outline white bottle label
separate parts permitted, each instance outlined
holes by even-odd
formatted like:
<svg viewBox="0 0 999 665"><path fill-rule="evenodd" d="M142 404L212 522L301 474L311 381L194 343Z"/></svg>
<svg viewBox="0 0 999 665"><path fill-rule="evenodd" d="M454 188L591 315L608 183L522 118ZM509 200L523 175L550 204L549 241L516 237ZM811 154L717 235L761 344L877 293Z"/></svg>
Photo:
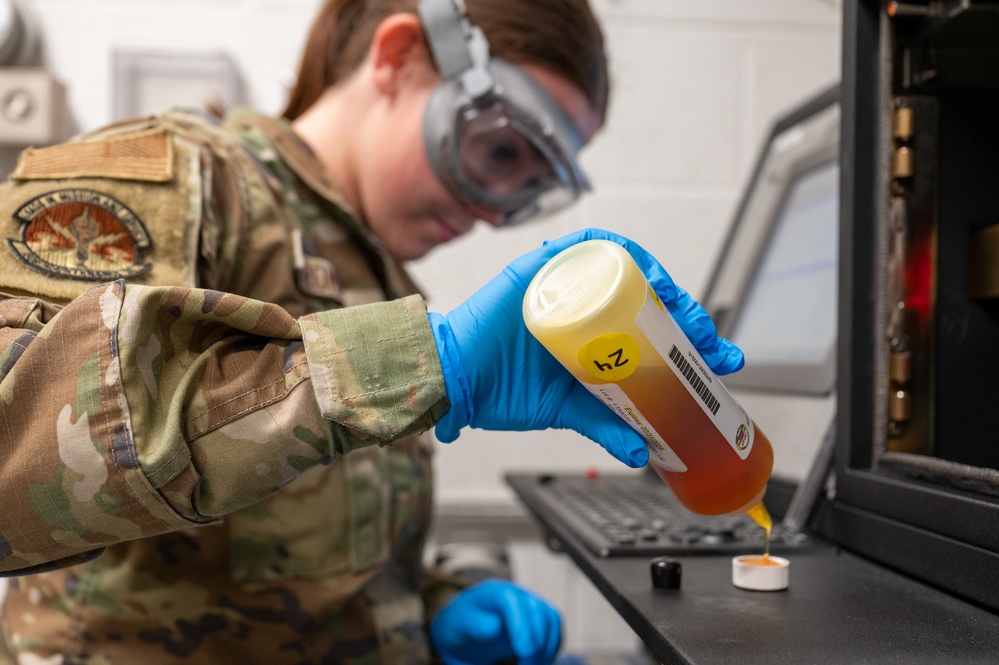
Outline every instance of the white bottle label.
<svg viewBox="0 0 999 665"><path fill-rule="evenodd" d="M652 426L648 420L629 399L624 391L615 384L587 384L585 386L597 397L606 404L620 417L645 438L651 455L655 458L652 463L667 470L675 472L687 472L687 467L671 448L666 443L664 439Z"/></svg>
<svg viewBox="0 0 999 665"><path fill-rule="evenodd" d="M636 319L636 324L707 416L741 459L745 460L750 453L755 439L755 429L751 420L707 365L651 288L648 288L645 302Z"/></svg>

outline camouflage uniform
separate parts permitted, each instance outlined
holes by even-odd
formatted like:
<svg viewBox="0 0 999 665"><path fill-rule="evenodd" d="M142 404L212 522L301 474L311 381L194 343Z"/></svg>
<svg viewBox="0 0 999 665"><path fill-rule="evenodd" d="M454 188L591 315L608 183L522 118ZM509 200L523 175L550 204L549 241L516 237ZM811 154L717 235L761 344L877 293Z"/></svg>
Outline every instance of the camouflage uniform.
<svg viewBox="0 0 999 665"><path fill-rule="evenodd" d="M0 663L430 663L424 621L455 590L450 581L421 570L421 556L431 514L430 445L416 437L448 409L440 366L423 303L410 279L341 202L315 157L285 123L243 111L232 112L220 126L191 112L175 112L112 127L63 146L26 151L0 195L0 291L0 571L13 576L0 629Z"/></svg>

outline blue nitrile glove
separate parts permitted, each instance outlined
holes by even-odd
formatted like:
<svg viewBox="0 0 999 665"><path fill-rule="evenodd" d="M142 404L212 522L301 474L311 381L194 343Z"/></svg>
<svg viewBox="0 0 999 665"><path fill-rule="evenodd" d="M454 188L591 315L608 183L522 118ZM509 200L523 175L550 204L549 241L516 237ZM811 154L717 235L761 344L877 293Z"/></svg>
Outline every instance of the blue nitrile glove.
<svg viewBox="0 0 999 665"><path fill-rule="evenodd" d="M488 580L460 592L434 617L429 630L430 643L438 657L447 665L493 665L500 660L515 659L523 665L547 665L553 662L560 646L561 638L561 619L558 611L546 601L513 583L501 580Z"/></svg>
<svg viewBox="0 0 999 665"><path fill-rule="evenodd" d="M528 331L522 316L523 297L531 280L547 261L563 250L584 240L599 239L616 242L628 250L683 331L717 374L726 374L743 367L743 353L729 342L718 337L713 322L703 308L676 284L655 258L629 239L600 229L587 229L544 243L542 247L516 260L464 303L445 316L431 312L429 317L441 359L450 409L437 423L436 436L445 443L454 441L464 426L490 430L521 431L568 427L601 444L611 454L631 467L642 467L649 458L642 437L582 386Z"/></svg>

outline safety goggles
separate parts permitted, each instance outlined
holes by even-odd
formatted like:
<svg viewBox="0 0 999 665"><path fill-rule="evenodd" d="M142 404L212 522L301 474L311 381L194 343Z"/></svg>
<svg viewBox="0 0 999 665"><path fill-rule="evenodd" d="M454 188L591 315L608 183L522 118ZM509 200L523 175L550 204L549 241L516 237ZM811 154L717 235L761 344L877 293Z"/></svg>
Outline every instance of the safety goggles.
<svg viewBox="0 0 999 665"><path fill-rule="evenodd" d="M556 212L574 201L591 186L576 159L584 141L565 112L545 90L518 67L501 59L490 59L488 44L482 31L469 23L462 0L422 0L418 8L442 82L432 93L424 115L423 130L428 159L437 177L456 197L489 210L502 213L507 226Z"/></svg>

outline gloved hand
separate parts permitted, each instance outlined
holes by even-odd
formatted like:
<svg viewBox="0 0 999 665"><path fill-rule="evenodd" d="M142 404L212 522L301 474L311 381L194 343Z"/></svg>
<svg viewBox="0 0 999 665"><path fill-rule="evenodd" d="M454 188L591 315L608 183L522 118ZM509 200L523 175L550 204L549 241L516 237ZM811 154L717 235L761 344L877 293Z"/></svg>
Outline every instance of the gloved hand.
<svg viewBox="0 0 999 665"><path fill-rule="evenodd" d="M493 665L499 661L513 658L524 665L547 665L553 662L560 646L561 638L561 618L557 611L543 599L512 583L500 580L488 580L462 591L434 617L429 630L430 643L438 657L448 665Z"/></svg>
<svg viewBox="0 0 999 665"><path fill-rule="evenodd" d="M542 247L512 262L495 278L446 316L431 312L429 316L441 360L451 409L437 422L436 435L442 442L454 442L463 426L492 430L517 431L570 428L601 444L611 454L629 466L640 467L648 461L648 451L641 436L583 387L527 330L522 315L523 297L531 280L550 258L572 245L592 238L618 242L633 256L650 283L686 335L717 374L726 374L743 367L743 353L731 343L718 337L714 324L703 308L676 284L655 258L629 239L603 230L587 229L544 243Z"/></svg>

